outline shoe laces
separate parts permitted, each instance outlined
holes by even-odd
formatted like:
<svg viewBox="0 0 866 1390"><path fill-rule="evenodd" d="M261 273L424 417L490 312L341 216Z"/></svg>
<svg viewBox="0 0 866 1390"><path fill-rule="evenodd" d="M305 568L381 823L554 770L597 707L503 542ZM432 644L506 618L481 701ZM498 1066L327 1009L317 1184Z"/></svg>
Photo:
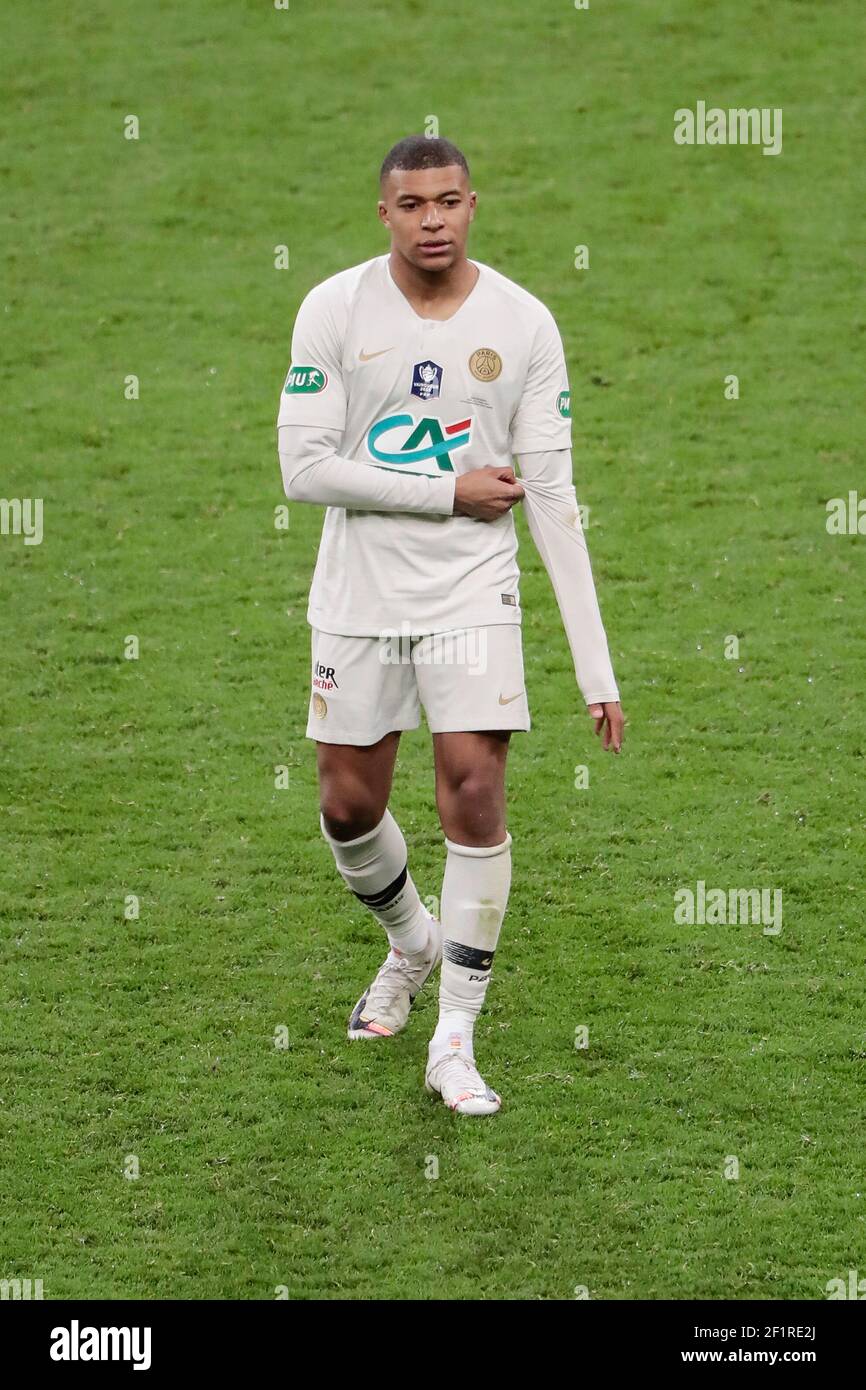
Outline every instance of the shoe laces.
<svg viewBox="0 0 866 1390"><path fill-rule="evenodd" d="M389 955L380 970L368 994L367 1008L387 1006L405 989L410 965L407 956L392 959Z"/></svg>

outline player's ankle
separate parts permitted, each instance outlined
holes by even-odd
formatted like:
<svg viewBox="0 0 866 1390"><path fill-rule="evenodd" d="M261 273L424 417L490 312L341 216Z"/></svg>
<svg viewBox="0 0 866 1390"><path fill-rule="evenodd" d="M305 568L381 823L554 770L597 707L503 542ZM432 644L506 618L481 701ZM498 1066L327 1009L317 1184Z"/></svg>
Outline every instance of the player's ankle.
<svg viewBox="0 0 866 1390"><path fill-rule="evenodd" d="M474 1058L473 1019L463 1014L449 1011L441 1016L429 1045L430 1057L460 1050L471 1058Z"/></svg>

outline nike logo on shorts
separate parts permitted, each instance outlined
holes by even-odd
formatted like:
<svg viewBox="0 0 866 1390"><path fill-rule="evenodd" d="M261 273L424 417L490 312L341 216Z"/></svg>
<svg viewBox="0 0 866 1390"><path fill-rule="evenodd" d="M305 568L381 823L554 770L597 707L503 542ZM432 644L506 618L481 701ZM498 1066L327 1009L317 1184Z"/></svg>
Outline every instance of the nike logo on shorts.
<svg viewBox="0 0 866 1390"><path fill-rule="evenodd" d="M362 362L366 362L393 350L393 346L385 349L380 350L370 353L366 353L363 349L359 353L359 360Z"/></svg>
<svg viewBox="0 0 866 1390"><path fill-rule="evenodd" d="M504 706L519 698L523 693L522 689L521 691L514 695L506 698L500 693L499 698L499 704Z"/></svg>

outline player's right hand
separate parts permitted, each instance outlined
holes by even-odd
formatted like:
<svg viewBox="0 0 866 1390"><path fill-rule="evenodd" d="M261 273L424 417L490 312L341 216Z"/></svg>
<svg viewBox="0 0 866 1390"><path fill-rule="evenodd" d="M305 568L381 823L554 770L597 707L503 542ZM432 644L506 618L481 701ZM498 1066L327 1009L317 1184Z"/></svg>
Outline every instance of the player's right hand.
<svg viewBox="0 0 866 1390"><path fill-rule="evenodd" d="M494 521L506 514L525 494L512 468L486 466L458 476L456 480L453 510L453 515L463 515L484 521Z"/></svg>

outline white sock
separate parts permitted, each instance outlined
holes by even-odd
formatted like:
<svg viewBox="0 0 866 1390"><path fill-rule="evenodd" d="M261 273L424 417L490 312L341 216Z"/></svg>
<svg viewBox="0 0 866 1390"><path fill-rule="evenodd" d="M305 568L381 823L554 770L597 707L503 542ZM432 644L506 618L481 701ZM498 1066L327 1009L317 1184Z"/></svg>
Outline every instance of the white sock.
<svg viewBox="0 0 866 1390"><path fill-rule="evenodd" d="M483 1004L490 978L490 973L510 890L512 837L506 832L506 838L499 846L474 847L457 844L445 838L448 852L441 898L441 913L444 937L440 987L440 1007L439 1020L429 1048L431 1054L459 1048L474 1057L473 1028Z"/></svg>
<svg viewBox="0 0 866 1390"><path fill-rule="evenodd" d="M426 948L429 938L429 920L408 870L406 844L401 830L387 808L383 819L374 829L351 841L337 841L327 831L324 818L320 815L322 833L330 845L339 871L350 890L369 908L386 932L392 949L404 954L420 953Z"/></svg>

